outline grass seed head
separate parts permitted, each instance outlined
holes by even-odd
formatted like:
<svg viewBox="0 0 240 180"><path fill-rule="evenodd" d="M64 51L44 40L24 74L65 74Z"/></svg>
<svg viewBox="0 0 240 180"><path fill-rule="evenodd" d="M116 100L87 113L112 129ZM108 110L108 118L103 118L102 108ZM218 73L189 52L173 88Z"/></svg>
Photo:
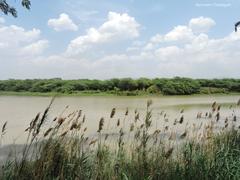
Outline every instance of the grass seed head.
<svg viewBox="0 0 240 180"><path fill-rule="evenodd" d="M117 123L117 127L120 126L120 119L118 119Z"/></svg>
<svg viewBox="0 0 240 180"><path fill-rule="evenodd" d="M236 122L237 120L237 116L235 114L233 117L233 121Z"/></svg>
<svg viewBox="0 0 240 180"><path fill-rule="evenodd" d="M67 130L60 135L61 137L65 137L68 132L68 130Z"/></svg>
<svg viewBox="0 0 240 180"><path fill-rule="evenodd" d="M3 124L1 132L2 136L6 133L6 131L7 121Z"/></svg>
<svg viewBox="0 0 240 180"><path fill-rule="evenodd" d="M187 136L187 131L184 132L184 133L180 135L180 138L183 139Z"/></svg>
<svg viewBox="0 0 240 180"><path fill-rule="evenodd" d="M59 117L57 122L59 126L62 125L66 118L64 118L60 117L60 119Z"/></svg>
<svg viewBox="0 0 240 180"><path fill-rule="evenodd" d="M97 139L93 140L89 143L89 146L93 145L99 140Z"/></svg>
<svg viewBox="0 0 240 180"><path fill-rule="evenodd" d="M116 108L113 108L110 115L110 118L113 118L116 112Z"/></svg>
<svg viewBox="0 0 240 180"><path fill-rule="evenodd" d="M129 109L127 107L125 114L125 116L127 116L129 112Z"/></svg>
<svg viewBox="0 0 240 180"><path fill-rule="evenodd" d="M184 120L184 116L182 115L179 121L180 124L182 124Z"/></svg>
<svg viewBox="0 0 240 180"><path fill-rule="evenodd" d="M99 122L99 127L97 132L99 132L99 134L102 130L104 125L104 118L102 117Z"/></svg>
<svg viewBox="0 0 240 180"><path fill-rule="evenodd" d="M70 128L70 130L77 129L78 126L76 122L73 122Z"/></svg>
<svg viewBox="0 0 240 180"><path fill-rule="evenodd" d="M174 148L173 147L169 149L165 152L165 158L167 159L172 155Z"/></svg>
<svg viewBox="0 0 240 180"><path fill-rule="evenodd" d="M44 133L44 137L48 136L48 135L52 130L54 128L50 128Z"/></svg>

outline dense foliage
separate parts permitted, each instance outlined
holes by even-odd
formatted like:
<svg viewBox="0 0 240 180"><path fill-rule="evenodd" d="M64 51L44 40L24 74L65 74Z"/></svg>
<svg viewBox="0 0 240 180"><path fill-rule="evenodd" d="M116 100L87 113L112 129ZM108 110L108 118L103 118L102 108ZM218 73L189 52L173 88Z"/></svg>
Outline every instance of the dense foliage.
<svg viewBox="0 0 240 180"><path fill-rule="evenodd" d="M127 78L120 79L100 80L90 80L86 79L74 80L63 80L58 78L52 79L38 79L16 80L12 79L8 80L0 80L0 91L25 92L31 92L46 93L53 92L70 94L71 93L86 91L91 92L107 92L115 94L120 94L123 92L129 92L125 95L137 95L141 92L150 94L154 94L177 95L188 95L202 93L206 94L213 93L221 93L236 92L240 92L240 79L195 79L175 77L171 79L165 78L148 79L146 78L135 79Z"/></svg>

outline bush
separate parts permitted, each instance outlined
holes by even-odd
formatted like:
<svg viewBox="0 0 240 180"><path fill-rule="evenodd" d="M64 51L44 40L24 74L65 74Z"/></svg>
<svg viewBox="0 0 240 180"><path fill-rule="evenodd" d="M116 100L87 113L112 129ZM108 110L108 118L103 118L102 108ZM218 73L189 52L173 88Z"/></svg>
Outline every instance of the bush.
<svg viewBox="0 0 240 180"><path fill-rule="evenodd" d="M160 89L157 87L159 86L153 85L151 86L148 88L147 87L147 92L151 94L160 94Z"/></svg>
<svg viewBox="0 0 240 180"><path fill-rule="evenodd" d="M200 89L200 94L216 94L221 93L219 94L223 93L222 94L230 93L224 88L214 88L208 87L204 87Z"/></svg>
<svg viewBox="0 0 240 180"><path fill-rule="evenodd" d="M72 80L62 80L57 78L53 79L49 79L17 80L13 79L7 80L0 80L0 91L29 92L27 91L34 92L46 93L50 92L73 93L80 91L93 91L111 92L116 90L119 95L121 91L129 91L133 92L127 94L135 94L140 91L145 92L154 93L154 91L159 94L158 90L164 94L169 95L189 95L199 93L201 88L202 93L214 93L214 91L221 91L221 93L230 92L240 92L240 79L214 79L210 80L204 79L195 79L175 77L171 79L165 78L148 79L146 78L135 79L127 78L120 79L100 80L90 80L86 79ZM210 88L211 92L207 92L206 88Z"/></svg>

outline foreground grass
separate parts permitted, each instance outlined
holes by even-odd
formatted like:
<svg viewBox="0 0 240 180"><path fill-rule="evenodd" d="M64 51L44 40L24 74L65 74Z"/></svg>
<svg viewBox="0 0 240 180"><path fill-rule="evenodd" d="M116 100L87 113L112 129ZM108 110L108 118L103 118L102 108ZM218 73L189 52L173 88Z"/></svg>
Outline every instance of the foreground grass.
<svg viewBox="0 0 240 180"><path fill-rule="evenodd" d="M213 103L209 125L204 126L203 132L196 131L193 135L188 136L189 131L187 129L179 135L170 133L168 138L161 136L161 133L167 134L167 127L162 133L160 129L152 130L152 117L151 100L147 105L145 116L142 119L136 109L134 118L130 123L128 128L125 121L128 114L128 109L126 110L124 119L118 119L116 123L117 134L113 134L110 127L117 109L113 108L108 121L103 118L100 119L96 136L88 137L85 135L86 127L84 126L85 118L81 111L76 111L66 116L62 115L54 119L51 127L47 130L42 129L46 119L50 106L45 111L40 117L40 113L35 117L26 131L30 134L22 154L21 157L10 157L2 169L0 179L73 179L146 179L233 179L240 179L240 134L238 128L233 125L238 121L235 114L231 119L223 119L225 123L222 129L218 133L214 133L214 129L221 120L217 115L220 111L220 107L215 103ZM181 124L184 118L181 118L175 125ZM232 127L228 128L231 123Z"/></svg>

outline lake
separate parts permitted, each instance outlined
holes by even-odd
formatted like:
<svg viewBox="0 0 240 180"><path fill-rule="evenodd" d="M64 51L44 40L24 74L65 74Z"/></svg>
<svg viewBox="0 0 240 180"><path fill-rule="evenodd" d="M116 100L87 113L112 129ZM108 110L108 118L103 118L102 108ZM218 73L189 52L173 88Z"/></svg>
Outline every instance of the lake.
<svg viewBox="0 0 240 180"><path fill-rule="evenodd" d="M108 120L112 108L116 108L116 114L109 124L110 129L114 130L118 118L123 119L127 108L129 109L129 114L128 119L133 119L135 108L140 112L140 117L143 119L146 109L147 100L151 99L153 103L152 107L153 111L153 121L152 125L155 129L162 127L169 126L170 128L175 119L179 119L182 114L179 112L184 108L184 122L180 128L184 129L189 124L204 122L209 121L203 118L199 120L196 117L199 112L205 113L211 111L211 106L214 101L221 104L221 116L223 117L231 115L233 113L229 106L235 105L240 97L239 95L213 95L209 96L206 95L202 96L171 96L149 97L124 97L120 96L110 97L98 97L94 96L84 97L57 97L52 106L48 117L48 121L45 126L49 127L54 117L59 116L68 104L69 107L65 113L66 114L76 110L82 110L86 117L87 134L94 135L97 131L99 119L103 117ZM4 137L3 144L9 144L13 143L20 144L25 142L26 138L26 134L24 131L29 125L30 121L35 117L38 112L43 112L51 100L50 97L1 96L0 96L0 125L2 126L5 121L7 121L7 132ZM239 108L234 112L239 116ZM165 118L162 116L166 113Z"/></svg>

